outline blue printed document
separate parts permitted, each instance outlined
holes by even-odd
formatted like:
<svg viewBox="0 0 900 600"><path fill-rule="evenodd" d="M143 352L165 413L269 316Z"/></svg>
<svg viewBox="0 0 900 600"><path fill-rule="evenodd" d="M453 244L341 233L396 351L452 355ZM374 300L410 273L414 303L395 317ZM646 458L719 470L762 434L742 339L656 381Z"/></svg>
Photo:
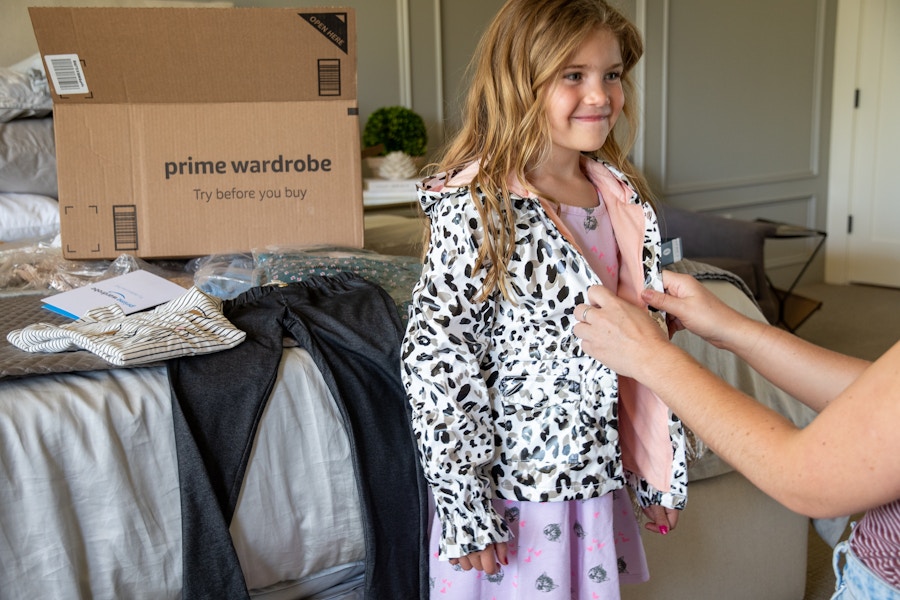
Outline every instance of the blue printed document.
<svg viewBox="0 0 900 600"><path fill-rule="evenodd" d="M186 291L183 287L164 278L143 270L139 270L119 276L87 284L81 287L44 298L44 307L59 314L75 319L81 318L91 309L117 304L126 315L157 306L183 295Z"/></svg>

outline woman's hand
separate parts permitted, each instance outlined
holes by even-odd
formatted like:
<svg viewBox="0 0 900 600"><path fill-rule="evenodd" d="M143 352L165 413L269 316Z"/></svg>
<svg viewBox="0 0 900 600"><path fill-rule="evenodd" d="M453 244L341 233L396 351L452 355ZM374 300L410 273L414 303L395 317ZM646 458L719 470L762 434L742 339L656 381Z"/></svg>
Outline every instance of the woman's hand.
<svg viewBox="0 0 900 600"><path fill-rule="evenodd" d="M642 293L642 299L653 307L666 312L668 318L674 322L676 329L686 329L705 339L718 347L722 347L724 336L732 333L742 316L726 305L692 276L689 275L663 271L663 281L666 293L662 293L651 289L645 289Z"/></svg>
<svg viewBox="0 0 900 600"><path fill-rule="evenodd" d="M508 565L508 546L507 542L500 542L488 546L483 550L466 555L459 558L451 558L449 561L451 565L459 565L464 571L475 569L490 575L498 573L502 566Z"/></svg>
<svg viewBox="0 0 900 600"><path fill-rule="evenodd" d="M574 313L579 322L573 327L574 334L582 340L582 349L617 373L640 380L638 369L655 366L662 348L670 346L667 335L647 311L619 298L606 287L598 285L588 289L589 304L577 305Z"/></svg>

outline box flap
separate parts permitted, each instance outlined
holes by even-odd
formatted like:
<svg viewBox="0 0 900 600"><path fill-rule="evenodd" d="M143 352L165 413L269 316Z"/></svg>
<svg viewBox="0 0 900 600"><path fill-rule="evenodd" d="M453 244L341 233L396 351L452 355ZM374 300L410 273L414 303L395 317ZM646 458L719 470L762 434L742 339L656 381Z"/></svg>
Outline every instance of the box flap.
<svg viewBox="0 0 900 600"><path fill-rule="evenodd" d="M38 45L54 84L51 88L56 103L173 103L348 100L357 98L356 66L355 13L351 8L99 8L28 8ZM47 56L65 57L52 64Z"/></svg>

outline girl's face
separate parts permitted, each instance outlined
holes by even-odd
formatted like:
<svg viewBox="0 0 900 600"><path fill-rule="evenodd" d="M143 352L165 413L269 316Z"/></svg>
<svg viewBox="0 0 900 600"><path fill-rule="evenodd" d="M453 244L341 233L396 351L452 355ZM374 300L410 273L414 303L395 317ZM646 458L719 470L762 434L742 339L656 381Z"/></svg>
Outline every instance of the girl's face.
<svg viewBox="0 0 900 600"><path fill-rule="evenodd" d="M547 98L546 110L551 129L551 138L554 155L568 151L577 153L595 151L603 145L622 110L625 100L621 80L623 69L619 40L609 30L599 29L590 35L563 67Z"/></svg>

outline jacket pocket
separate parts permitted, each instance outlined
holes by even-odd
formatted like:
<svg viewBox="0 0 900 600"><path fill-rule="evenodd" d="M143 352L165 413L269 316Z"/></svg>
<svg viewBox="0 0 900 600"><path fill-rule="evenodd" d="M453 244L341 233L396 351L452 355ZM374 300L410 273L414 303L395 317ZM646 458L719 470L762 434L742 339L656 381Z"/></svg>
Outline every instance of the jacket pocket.
<svg viewBox="0 0 900 600"><path fill-rule="evenodd" d="M617 455L615 377L598 377L596 370L581 370L577 361L537 360L507 364L497 386L499 414L497 418L498 432L502 437L502 450L507 464L533 476L581 468L596 461L615 459Z"/></svg>

